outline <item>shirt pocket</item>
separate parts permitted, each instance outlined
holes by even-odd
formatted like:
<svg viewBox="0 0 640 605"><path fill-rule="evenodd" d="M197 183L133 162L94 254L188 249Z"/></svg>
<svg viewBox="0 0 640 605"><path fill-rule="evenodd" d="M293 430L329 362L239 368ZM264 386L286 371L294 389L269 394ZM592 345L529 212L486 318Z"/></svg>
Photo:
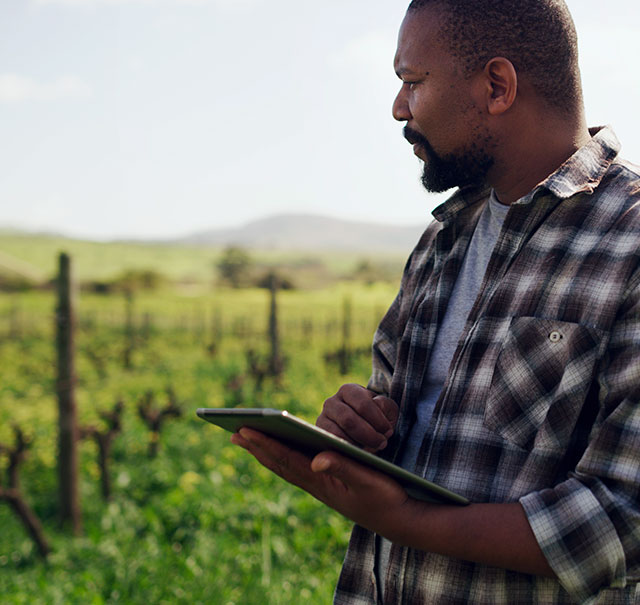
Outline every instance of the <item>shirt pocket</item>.
<svg viewBox="0 0 640 605"><path fill-rule="evenodd" d="M565 448L573 432L588 393L591 387L603 339L603 330L575 323L529 317L513 317L497 357L484 412L484 426L510 443L524 449L560 450Z"/></svg>

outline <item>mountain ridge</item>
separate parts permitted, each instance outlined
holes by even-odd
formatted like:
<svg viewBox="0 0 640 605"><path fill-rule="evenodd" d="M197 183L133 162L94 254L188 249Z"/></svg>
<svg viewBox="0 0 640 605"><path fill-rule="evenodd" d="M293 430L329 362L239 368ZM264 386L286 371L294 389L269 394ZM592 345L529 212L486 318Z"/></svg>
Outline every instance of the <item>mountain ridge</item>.
<svg viewBox="0 0 640 605"><path fill-rule="evenodd" d="M426 225L397 226L373 222L348 220L314 214L290 214L273 215L260 219L252 220L236 228L211 229L195 232L170 241L174 243L196 245L227 246L235 245L252 249L347 251L353 252L362 251L410 252L417 242Z"/></svg>

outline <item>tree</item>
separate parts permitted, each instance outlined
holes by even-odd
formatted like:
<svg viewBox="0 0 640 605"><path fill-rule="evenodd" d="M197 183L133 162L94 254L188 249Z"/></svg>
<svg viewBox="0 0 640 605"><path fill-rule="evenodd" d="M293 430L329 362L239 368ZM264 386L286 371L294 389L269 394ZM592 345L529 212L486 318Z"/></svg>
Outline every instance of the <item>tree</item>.
<svg viewBox="0 0 640 605"><path fill-rule="evenodd" d="M19 468L25 457L30 444L19 427L14 424L15 444L13 448L0 444L0 454L4 454L8 457L7 480L7 487L0 485L0 499L8 502L21 520L36 545L41 556L46 559L51 549L44 535L40 521L26 501L20 487Z"/></svg>
<svg viewBox="0 0 640 605"><path fill-rule="evenodd" d="M243 248L235 246L229 246L224 251L217 265L219 275L222 280L235 288L240 287L248 282L248 275L252 262L250 256Z"/></svg>

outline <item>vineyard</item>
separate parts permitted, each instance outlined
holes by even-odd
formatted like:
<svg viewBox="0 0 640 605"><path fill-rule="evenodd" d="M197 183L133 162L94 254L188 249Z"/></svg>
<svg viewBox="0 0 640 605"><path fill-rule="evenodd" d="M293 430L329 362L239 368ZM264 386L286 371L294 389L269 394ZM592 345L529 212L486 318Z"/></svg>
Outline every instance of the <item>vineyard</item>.
<svg viewBox="0 0 640 605"><path fill-rule="evenodd" d="M279 291L277 295L278 368L273 369L273 302L267 289L211 289L190 293L170 287L134 295L81 293L76 299L76 396L80 429L78 480L82 530L75 536L60 523L57 466L58 409L56 400L55 293L49 290L0 294L0 480L6 488L14 474L23 498L40 522L50 552L46 557L8 502L0 502L0 590L3 603L151 603L274 604L330 602L349 534L350 523L302 492L271 476L243 451L229 444L229 435L195 417L197 407L278 407L313 422L324 400L344 382L365 382L369 372L369 347L375 326L394 295L394 285L339 283L321 290Z"/></svg>

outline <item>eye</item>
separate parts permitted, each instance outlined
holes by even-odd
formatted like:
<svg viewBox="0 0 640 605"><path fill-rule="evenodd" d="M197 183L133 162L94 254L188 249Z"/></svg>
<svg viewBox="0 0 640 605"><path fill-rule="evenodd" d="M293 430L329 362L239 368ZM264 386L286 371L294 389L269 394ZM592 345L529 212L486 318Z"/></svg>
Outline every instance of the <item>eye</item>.
<svg viewBox="0 0 640 605"><path fill-rule="evenodd" d="M425 72L423 77L422 75L416 79L410 79L412 80L407 79L403 80L404 84L412 91L418 86L423 83L430 74L429 72ZM416 78L416 76L413 77Z"/></svg>

